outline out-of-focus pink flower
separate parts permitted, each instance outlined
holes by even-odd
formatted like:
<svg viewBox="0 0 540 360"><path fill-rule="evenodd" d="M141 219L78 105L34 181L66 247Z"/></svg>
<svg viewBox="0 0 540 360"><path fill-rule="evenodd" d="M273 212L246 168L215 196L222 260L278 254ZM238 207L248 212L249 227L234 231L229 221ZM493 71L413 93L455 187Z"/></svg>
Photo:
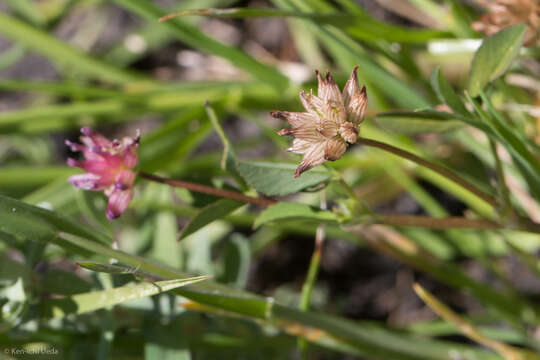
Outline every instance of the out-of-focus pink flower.
<svg viewBox="0 0 540 360"><path fill-rule="evenodd" d="M68 140L64 143L74 151L83 152L85 159L80 161L70 158L66 161L69 166L75 166L84 169L88 173L72 176L67 180L77 187L86 190L100 191L104 190L109 199L106 211L107 218L111 220L120 216L127 208L133 196L133 185L136 175L133 170L138 163L137 149L139 142L139 135L138 130L135 138L125 137L121 140L110 141L100 134L89 128L85 127L80 130L83 135L80 139L82 144L73 143Z"/></svg>
<svg viewBox="0 0 540 360"><path fill-rule="evenodd" d="M312 93L300 92L300 98L306 112L271 111L271 116L287 121L293 127L280 130L278 135L290 135L294 137L292 147L288 151L303 154L304 158L294 173L294 177L298 177L304 172L327 161L335 161L343 155L348 145L356 142L359 132L359 124L363 121L368 100L365 86L359 87L357 75L357 68L356 66L341 93L331 74L327 72L324 79L317 70L318 90L317 96Z"/></svg>

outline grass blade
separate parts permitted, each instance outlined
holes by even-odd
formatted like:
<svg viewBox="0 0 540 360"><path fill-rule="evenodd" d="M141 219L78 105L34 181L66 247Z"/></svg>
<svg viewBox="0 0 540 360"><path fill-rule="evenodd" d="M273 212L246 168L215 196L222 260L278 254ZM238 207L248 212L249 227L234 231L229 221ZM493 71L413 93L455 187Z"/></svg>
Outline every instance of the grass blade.
<svg viewBox="0 0 540 360"><path fill-rule="evenodd" d="M161 24L181 41L192 47L216 56L222 57L226 59L236 66L246 71L265 83L271 84L278 90L283 90L287 88L289 83L288 79L274 68L263 64L254 59L242 51L231 47L212 38L201 32L196 26L176 19ZM150 21L155 21L165 15L163 11L152 3L146 0L115 0L116 3L130 11Z"/></svg>
<svg viewBox="0 0 540 360"><path fill-rule="evenodd" d="M31 50L36 52L61 65L66 66L75 71L101 80L107 82L123 84L135 81L141 80L142 78L128 71L122 70L88 56L81 51L57 39L42 31L9 16L4 13L0 13L0 33L12 39L12 40L23 44Z"/></svg>
<svg viewBox="0 0 540 360"><path fill-rule="evenodd" d="M451 34L441 31L433 30L413 29L389 24L372 19L371 17L364 13L360 13L352 14L340 12L328 13L312 13L296 11L289 11L272 8L240 8L218 9L207 8L209 9L184 10L172 13L161 17L158 21L165 21L179 17L190 16L207 16L231 18L274 17L288 17L308 19L318 24L332 25L344 29L351 35L363 39L372 40L373 38L382 39L393 42L414 43L422 43L436 38L447 37Z"/></svg>
<svg viewBox="0 0 540 360"><path fill-rule="evenodd" d="M147 282L105 290L74 295L63 299L51 301L47 304L51 307L45 311L50 311L50 315L55 318L64 317L70 314L80 314L106 308L132 300L150 296L165 292L208 279L211 276L198 276L189 278L169 280L153 282Z"/></svg>

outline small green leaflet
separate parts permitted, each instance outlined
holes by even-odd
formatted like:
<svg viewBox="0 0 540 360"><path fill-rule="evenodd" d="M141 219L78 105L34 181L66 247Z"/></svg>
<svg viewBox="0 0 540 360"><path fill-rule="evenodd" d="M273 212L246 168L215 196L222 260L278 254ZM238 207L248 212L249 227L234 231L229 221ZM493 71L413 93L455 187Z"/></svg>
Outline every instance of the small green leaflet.
<svg viewBox="0 0 540 360"><path fill-rule="evenodd" d="M478 96L481 90L490 82L502 75L508 68L518 53L521 47L526 28L525 24L521 24L504 29L493 35L485 39L473 58L471 69L468 89L471 96L474 97Z"/></svg>

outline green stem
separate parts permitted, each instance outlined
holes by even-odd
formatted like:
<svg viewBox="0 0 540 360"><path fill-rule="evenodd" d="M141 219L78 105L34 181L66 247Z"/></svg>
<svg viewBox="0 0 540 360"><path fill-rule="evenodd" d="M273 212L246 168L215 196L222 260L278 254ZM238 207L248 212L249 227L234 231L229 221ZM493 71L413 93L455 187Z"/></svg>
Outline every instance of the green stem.
<svg viewBox="0 0 540 360"><path fill-rule="evenodd" d="M308 311L309 309L313 288L317 278L320 262L322 247L325 236L325 224L320 224L317 228L316 233L314 250L311 259L306 279L302 287L301 297L299 306L299 310L304 311ZM305 339L299 337L298 342L298 347L303 359L307 359L307 343ZM324 189L320 193L321 200L320 201L322 210L326 210L327 206L326 201L326 193Z"/></svg>
<svg viewBox="0 0 540 360"><path fill-rule="evenodd" d="M495 142L489 137L489 143L495 162L496 166L497 180L497 188L502 205L500 209L502 215L504 216L510 214L512 211L512 207L510 197L510 193L505 181L505 178L503 166L497 151L497 146Z"/></svg>
<svg viewBox="0 0 540 360"><path fill-rule="evenodd" d="M482 229L501 229L505 228L501 224L487 220L479 219L469 219L462 217L451 217L435 218L427 216L405 215L376 215L373 224L379 224L397 226L406 226L427 228L434 229L454 229L459 228Z"/></svg>
<svg viewBox="0 0 540 360"><path fill-rule="evenodd" d="M488 203L489 204L495 207L498 205L497 200L492 196L484 192L468 181L460 177L447 168L441 166L426 160L418 156L406 151L385 143L370 139L358 138L357 144L368 146L375 147L411 161L430 169L435 172L454 182L467 190Z"/></svg>

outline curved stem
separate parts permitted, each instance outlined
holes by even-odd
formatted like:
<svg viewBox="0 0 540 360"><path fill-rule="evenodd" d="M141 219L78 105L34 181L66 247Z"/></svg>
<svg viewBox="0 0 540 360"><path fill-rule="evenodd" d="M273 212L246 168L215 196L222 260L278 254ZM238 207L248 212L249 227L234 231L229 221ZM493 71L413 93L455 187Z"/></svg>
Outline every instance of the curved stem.
<svg viewBox="0 0 540 360"><path fill-rule="evenodd" d="M257 197L248 196L238 192L222 189L215 188L210 186L178 180L173 180L142 172L138 175L148 180L164 184L175 187L184 188L188 190L197 192L240 201L242 202L249 203L261 206L270 206L278 203L275 200Z"/></svg>
<svg viewBox="0 0 540 360"><path fill-rule="evenodd" d="M489 204L495 207L498 205L497 200L492 196L481 190L471 183L460 177L450 170L446 168L426 160L418 156L406 151L385 143L370 139L362 138L358 138L357 144L368 146L375 147L394 154L428 168L435 172L436 172L454 182L488 203Z"/></svg>
<svg viewBox="0 0 540 360"><path fill-rule="evenodd" d="M404 215L384 215L369 213L369 219L366 223L396 226L401 226L420 227L436 229L466 228L475 229L502 229L506 227L501 224L487 220L475 219L469 219L462 217L455 217L435 218L426 216ZM175 187L184 188L193 191L253 204L265 207L277 204L278 200L248 196L238 192L215 188L210 186L178 180L173 180L142 172L138 175L148 180ZM512 228L518 230L536 233L540 233L540 225L529 220L526 222L522 220Z"/></svg>

